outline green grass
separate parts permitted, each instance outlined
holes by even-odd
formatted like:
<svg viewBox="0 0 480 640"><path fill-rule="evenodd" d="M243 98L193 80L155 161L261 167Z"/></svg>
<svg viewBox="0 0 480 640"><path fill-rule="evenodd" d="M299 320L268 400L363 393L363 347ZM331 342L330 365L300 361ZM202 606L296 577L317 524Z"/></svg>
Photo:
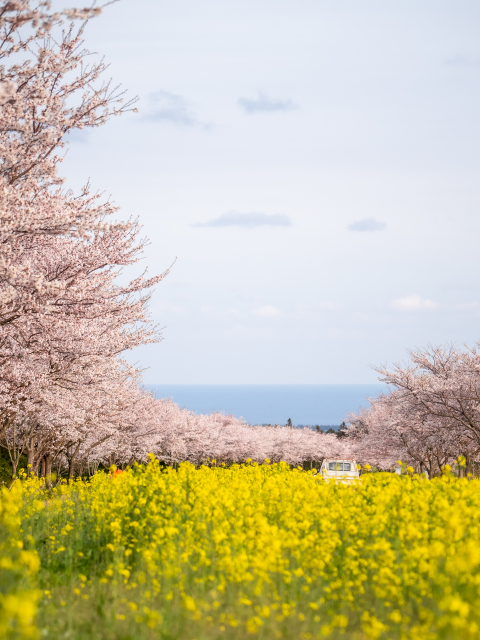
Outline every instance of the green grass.
<svg viewBox="0 0 480 640"><path fill-rule="evenodd" d="M6 448L0 446L0 484L10 485L12 481L12 466L8 451ZM27 465L27 455L22 455L19 464L17 474L22 470L26 471Z"/></svg>

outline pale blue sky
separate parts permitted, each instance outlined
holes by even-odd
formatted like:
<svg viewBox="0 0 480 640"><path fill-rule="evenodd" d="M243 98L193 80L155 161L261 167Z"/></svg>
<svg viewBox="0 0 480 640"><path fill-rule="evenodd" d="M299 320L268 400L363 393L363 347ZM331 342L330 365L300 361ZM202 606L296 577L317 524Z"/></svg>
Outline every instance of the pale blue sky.
<svg viewBox="0 0 480 640"><path fill-rule="evenodd" d="M114 80L139 97L140 114L120 118L72 143L64 169L71 185L78 186L90 178L93 186L112 195L126 217L139 215L152 242L146 257L152 273L165 270L178 255L174 270L156 290L152 305L154 319L165 327L163 343L141 349L133 357L148 369L144 379L149 383L367 383L377 380L369 365L396 361L406 356L406 349L431 343L472 342L480 337L479 233L480 177L480 3L471 1L213 0L121 0L87 27L87 47L105 54Z"/></svg>

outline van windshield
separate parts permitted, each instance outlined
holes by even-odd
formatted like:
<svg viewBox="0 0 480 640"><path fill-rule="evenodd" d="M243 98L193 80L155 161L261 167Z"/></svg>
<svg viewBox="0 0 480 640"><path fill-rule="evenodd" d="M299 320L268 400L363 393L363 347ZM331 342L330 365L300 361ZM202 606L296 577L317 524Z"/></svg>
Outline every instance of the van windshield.
<svg viewBox="0 0 480 640"><path fill-rule="evenodd" d="M335 462L330 462L328 468L333 471L351 471L352 468L351 463Z"/></svg>

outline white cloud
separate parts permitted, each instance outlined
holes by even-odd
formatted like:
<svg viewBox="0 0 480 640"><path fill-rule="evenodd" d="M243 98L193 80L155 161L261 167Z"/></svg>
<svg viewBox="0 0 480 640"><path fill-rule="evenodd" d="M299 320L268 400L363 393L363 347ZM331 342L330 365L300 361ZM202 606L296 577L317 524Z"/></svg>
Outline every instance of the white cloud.
<svg viewBox="0 0 480 640"><path fill-rule="evenodd" d="M262 226L291 226L290 218L284 214L267 214L259 212L241 213L235 211L231 211L221 215L218 218L210 220L204 223L197 223L190 225L194 227L220 227L239 226L248 228L252 228Z"/></svg>
<svg viewBox="0 0 480 640"><path fill-rule="evenodd" d="M244 110L248 114L252 114L264 112L268 112L289 111L297 108L297 106L291 99L272 99L262 92L258 92L258 97L255 99L239 98L238 103Z"/></svg>
<svg viewBox="0 0 480 640"><path fill-rule="evenodd" d="M428 299L425 299L416 294L413 294L396 300L391 303L391 307L398 310L405 311L430 310L435 309L447 309L461 311L475 311L479 310L480 306L477 302L467 303L460 303L451 305L441 304L435 302Z"/></svg>
<svg viewBox="0 0 480 640"><path fill-rule="evenodd" d="M275 307L268 305L265 306L260 308L255 311L255 314L262 317L273 317L281 315L281 311Z"/></svg>
<svg viewBox="0 0 480 640"><path fill-rule="evenodd" d="M416 294L412 294L404 297L393 301L391 305L394 309L405 311L430 310L438 308L439 306L438 304L428 299L420 298L422 297Z"/></svg>
<svg viewBox="0 0 480 640"><path fill-rule="evenodd" d="M347 227L350 231L364 232L368 232L381 231L386 229L386 223L380 222L371 217L369 218L354 222Z"/></svg>

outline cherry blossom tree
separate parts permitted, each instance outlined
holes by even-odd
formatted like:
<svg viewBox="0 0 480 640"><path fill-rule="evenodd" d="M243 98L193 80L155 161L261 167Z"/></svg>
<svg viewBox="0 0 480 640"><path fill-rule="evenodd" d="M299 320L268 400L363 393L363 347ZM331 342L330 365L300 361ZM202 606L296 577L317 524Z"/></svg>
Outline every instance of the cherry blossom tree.
<svg viewBox="0 0 480 640"><path fill-rule="evenodd" d="M157 328L150 324L147 308L150 289L169 272L147 279L145 272L124 286L117 283L121 268L137 264L147 241L139 238L140 227L136 221L108 222L117 208L89 192L88 185L79 195L62 189L63 179L58 173L67 134L73 130L103 125L109 117L133 109L134 99L122 105L122 93L100 78L106 67L103 62L89 63L82 41L85 22L78 28L62 25L61 18L85 20L99 13L100 8L70 9L51 14L49 1L32 5L30 1L0 3L0 159L0 434L12 452L14 467L22 450L27 452L34 471L43 463L47 474L54 460L65 455L73 468L80 451L84 457L122 428L121 415L137 402L139 372L119 359L123 351L160 339Z"/></svg>
<svg viewBox="0 0 480 640"><path fill-rule="evenodd" d="M378 369L382 381L389 385L393 392L371 401L370 409L350 416L349 436L355 444L358 457L383 468L391 467L398 459L413 465L419 472L427 470L430 475L438 475L445 464L454 462L461 455L467 459L467 470L471 471L480 454L480 358L478 344L471 348L459 349L452 346L447 348L433 347L411 351L411 362L406 365L397 365L391 370L384 367Z"/></svg>

